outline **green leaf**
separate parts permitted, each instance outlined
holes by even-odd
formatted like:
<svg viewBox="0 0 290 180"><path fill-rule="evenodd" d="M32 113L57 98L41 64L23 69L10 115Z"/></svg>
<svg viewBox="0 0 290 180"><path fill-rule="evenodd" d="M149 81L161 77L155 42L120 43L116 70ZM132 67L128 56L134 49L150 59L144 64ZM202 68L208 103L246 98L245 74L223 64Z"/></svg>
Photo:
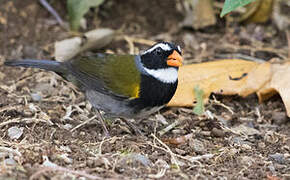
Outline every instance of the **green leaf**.
<svg viewBox="0 0 290 180"><path fill-rule="evenodd" d="M70 22L71 30L76 31L77 31L80 25L80 21L82 18L88 11L91 7L96 7L103 3L105 1L103 0L67 0L67 6L69 18Z"/></svg>
<svg viewBox="0 0 290 180"><path fill-rule="evenodd" d="M226 14L230 12L239 7L245 6L246 5L256 0L225 0L225 1L222 11L220 15L220 17L222 17Z"/></svg>
<svg viewBox="0 0 290 180"><path fill-rule="evenodd" d="M194 87L194 94L196 98L197 103L196 104L193 110L193 112L197 115L202 115L204 112L204 108L203 97L204 93L202 89L200 89L198 85Z"/></svg>

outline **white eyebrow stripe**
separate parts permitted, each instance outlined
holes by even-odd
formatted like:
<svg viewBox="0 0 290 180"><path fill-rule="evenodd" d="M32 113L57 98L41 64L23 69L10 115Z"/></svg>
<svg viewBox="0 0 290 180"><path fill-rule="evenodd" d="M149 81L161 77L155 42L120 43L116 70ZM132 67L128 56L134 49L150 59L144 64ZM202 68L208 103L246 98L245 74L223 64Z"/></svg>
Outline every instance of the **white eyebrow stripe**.
<svg viewBox="0 0 290 180"><path fill-rule="evenodd" d="M159 43L157 44L151 48L147 50L142 54L145 54L151 52L158 48L160 48L164 50L165 51L170 51L171 49L171 47L167 44L161 43Z"/></svg>
<svg viewBox="0 0 290 180"><path fill-rule="evenodd" d="M181 52L181 47L178 45L177 47L179 52Z"/></svg>

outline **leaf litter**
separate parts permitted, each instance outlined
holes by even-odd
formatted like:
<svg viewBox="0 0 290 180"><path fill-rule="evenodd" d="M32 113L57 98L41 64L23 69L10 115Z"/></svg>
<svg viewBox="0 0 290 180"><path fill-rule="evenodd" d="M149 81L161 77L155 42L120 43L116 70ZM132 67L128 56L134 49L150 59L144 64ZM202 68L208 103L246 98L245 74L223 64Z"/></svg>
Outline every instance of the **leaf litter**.
<svg viewBox="0 0 290 180"><path fill-rule="evenodd" d="M289 160L287 159L289 152L289 124L276 125L273 114L286 113L281 100L277 95L258 105L258 98L252 96L241 98L234 95L228 96L212 95L208 96L209 103L205 105L205 114L196 117L191 108L165 108L160 113L166 120L167 124L159 117L160 121L156 121L155 115L138 123L141 129L148 133L143 137L137 137L129 132L123 130L126 125L119 121L110 121L111 138L103 139L101 127L98 121L87 121L93 116L82 95L68 83L52 74L37 70L13 70L0 67L4 75L3 79L0 83L0 97L1 141L0 152L15 152L5 157L7 159L12 159L16 162L11 166L0 167L1 171L5 177L17 176L25 179L37 177L52 177L60 179L67 177L74 178L78 177L123 179L128 178L189 178L261 178L274 177L287 178ZM227 43L236 48L244 48L245 46L238 44L239 36L229 31L228 36L220 32L216 35L204 32L198 32L194 33L197 44L195 49L184 46L184 56L189 60L202 52L201 58L215 59L214 54L220 47L228 49ZM146 28L158 28L157 33L163 29L159 25L147 27L146 22L142 33L137 29L132 30L128 26L124 31L128 38L120 36L106 47L106 51L117 53L137 52L145 48L158 39L147 39L152 36L146 33ZM32 37L26 37L25 33L15 41L6 41L4 55L10 58L13 49L20 49L21 44L30 45ZM249 76L246 71L240 71L224 78L234 84L238 92L243 92L240 87ZM43 99L38 102L33 100L29 93L40 83L48 83L52 92L41 91ZM62 28L52 27L60 34L54 33L54 38L44 32L50 32L49 27L44 26L41 44L47 44L61 39ZM17 140L11 141L8 134L8 129L14 126L24 127L22 135ZM269 160L268 155L273 155L273 149L277 149L286 159L285 164L279 164L274 160ZM256 130L261 133L241 133L232 128L242 125ZM120 4L114 12L116 16L111 18L116 22L111 27L122 24L118 11L126 9ZM57 165L57 168L38 169L46 160L42 157L47 157L50 162ZM21 25L22 31L29 31L35 24L28 19ZM160 137L155 133L180 120L181 121L167 131ZM153 167L145 167L137 161L147 159L152 162ZM248 44L249 49L263 49L256 40L250 39L256 45ZM40 55L46 57L54 53L40 49ZM173 41L180 39L182 34L169 34ZM285 48L274 49L275 53L284 53ZM123 161L124 156L132 156L129 162ZM41 20L45 20L48 14L40 14ZM6 2L0 8L11 7L11 1L7 6ZM162 141L163 138L174 142L166 144ZM273 43L280 40L277 36L273 36ZM6 42L15 42L12 49ZM241 33L247 32L247 27L242 27ZM172 8L169 2L164 9ZM262 42L272 48L272 43ZM257 89L259 88L250 86L246 89ZM148 11L153 10L155 6L151 5ZM103 21L103 25L108 25L109 21ZM30 10L33 16L33 2ZM73 128L66 129L64 125L68 125ZM18 1L15 5L20 6L22 2ZM137 21L141 20L134 17L133 21ZM205 61L198 58L196 62ZM231 92L230 87L224 90ZM224 136L216 136L221 132ZM190 104L194 101L192 97ZM173 7L172 12L176 12ZM194 92L193 87L190 92ZM79 128L71 131L75 127ZM40 23L44 21L36 21ZM60 157L67 153L64 157ZM241 159L243 163L239 163Z"/></svg>

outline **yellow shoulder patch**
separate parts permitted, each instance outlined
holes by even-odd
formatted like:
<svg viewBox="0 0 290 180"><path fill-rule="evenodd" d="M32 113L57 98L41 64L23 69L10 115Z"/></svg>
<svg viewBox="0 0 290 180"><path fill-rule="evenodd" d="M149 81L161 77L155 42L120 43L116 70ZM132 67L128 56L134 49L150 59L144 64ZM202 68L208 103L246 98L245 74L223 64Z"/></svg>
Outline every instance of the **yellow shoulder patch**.
<svg viewBox="0 0 290 180"><path fill-rule="evenodd" d="M129 99L139 98L140 86L139 84L135 84L135 88L134 86L131 96L131 98Z"/></svg>

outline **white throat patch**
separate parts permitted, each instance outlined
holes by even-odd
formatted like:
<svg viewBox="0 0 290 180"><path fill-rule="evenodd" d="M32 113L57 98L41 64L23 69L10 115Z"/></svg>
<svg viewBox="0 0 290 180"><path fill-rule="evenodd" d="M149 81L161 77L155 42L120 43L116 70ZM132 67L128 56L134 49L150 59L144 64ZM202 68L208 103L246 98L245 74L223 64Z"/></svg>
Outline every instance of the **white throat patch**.
<svg viewBox="0 0 290 180"><path fill-rule="evenodd" d="M153 51L158 48L160 48L165 51L170 51L171 49L171 47L167 44L163 43L159 43L157 44L151 48L142 53L143 54L149 53Z"/></svg>
<svg viewBox="0 0 290 180"><path fill-rule="evenodd" d="M175 83L178 77L178 73L177 69L172 67L161 69L153 70L155 69L149 69L144 67L144 70L149 74L155 78L161 81L161 82L168 83Z"/></svg>

